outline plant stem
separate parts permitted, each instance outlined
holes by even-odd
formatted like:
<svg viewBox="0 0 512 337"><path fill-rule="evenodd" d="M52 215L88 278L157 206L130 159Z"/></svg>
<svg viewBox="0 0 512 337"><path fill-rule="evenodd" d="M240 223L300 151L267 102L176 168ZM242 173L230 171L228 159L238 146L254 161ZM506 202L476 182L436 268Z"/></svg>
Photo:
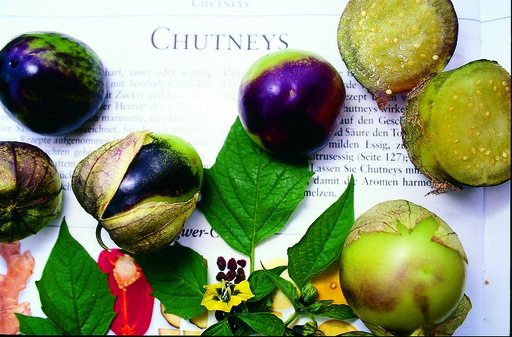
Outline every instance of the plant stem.
<svg viewBox="0 0 512 337"><path fill-rule="evenodd" d="M252 246L249 258L250 262L250 273L253 273L255 269L255 245L252 245Z"/></svg>
<svg viewBox="0 0 512 337"><path fill-rule="evenodd" d="M292 323L300 314L298 311L294 311L294 312L284 323L285 327L289 327L287 326Z"/></svg>

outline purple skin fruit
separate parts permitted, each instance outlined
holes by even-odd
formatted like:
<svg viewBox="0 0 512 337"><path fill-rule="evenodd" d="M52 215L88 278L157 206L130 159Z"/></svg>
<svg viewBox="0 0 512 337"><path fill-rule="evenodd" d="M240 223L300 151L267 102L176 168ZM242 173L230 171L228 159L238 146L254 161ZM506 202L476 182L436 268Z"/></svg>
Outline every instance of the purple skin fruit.
<svg viewBox="0 0 512 337"><path fill-rule="evenodd" d="M336 131L340 121L346 93L342 79L337 70L329 63L318 55L309 52L297 50L284 50L269 54L256 61L249 69L244 76L239 89L238 104L240 119L250 138L264 150L282 157L304 157L316 153L326 146Z"/></svg>
<svg viewBox="0 0 512 337"><path fill-rule="evenodd" d="M82 42L60 33L44 32L37 32L20 35L12 40L0 50L0 100L7 114L14 120L34 132L45 135L56 136L68 133L78 128L99 110L106 94L106 79L103 65L97 54Z"/></svg>

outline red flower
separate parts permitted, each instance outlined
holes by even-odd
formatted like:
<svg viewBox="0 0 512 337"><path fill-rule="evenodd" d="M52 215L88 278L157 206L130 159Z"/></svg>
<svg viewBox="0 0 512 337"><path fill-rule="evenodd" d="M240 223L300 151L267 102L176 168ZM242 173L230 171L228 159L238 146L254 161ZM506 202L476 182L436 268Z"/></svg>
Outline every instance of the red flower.
<svg viewBox="0 0 512 337"><path fill-rule="evenodd" d="M110 328L117 335L143 335L148 330L152 317L154 302L154 298L151 294L152 290L140 268L131 256L123 253L118 249L112 249L109 251L103 249L98 258L98 266L103 272L108 273L108 282L112 295L117 296L114 306L114 310L117 314Z"/></svg>

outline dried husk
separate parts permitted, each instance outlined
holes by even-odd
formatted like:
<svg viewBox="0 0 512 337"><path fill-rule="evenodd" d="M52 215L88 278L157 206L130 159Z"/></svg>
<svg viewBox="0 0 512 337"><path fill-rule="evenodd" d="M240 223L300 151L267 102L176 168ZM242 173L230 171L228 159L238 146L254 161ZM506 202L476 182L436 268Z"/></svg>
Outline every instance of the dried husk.
<svg viewBox="0 0 512 337"><path fill-rule="evenodd" d="M43 228L60 213L62 206L62 183L58 172L52 160L44 151L33 145L21 142L0 142L0 243L10 243L20 240L35 234Z"/></svg>
<svg viewBox="0 0 512 337"><path fill-rule="evenodd" d="M72 179L72 189L78 201L83 208L97 220L102 220L102 216L110 201L115 194L131 162L146 140L146 136L152 132L146 131L137 131L120 140L116 140L106 144L94 151L81 161L75 168Z"/></svg>
<svg viewBox="0 0 512 337"><path fill-rule="evenodd" d="M195 196L186 202L169 203L163 202L152 202L144 203L126 212L121 213L113 217L99 221L99 225L106 229L113 241L120 247L129 252L137 254L147 253L161 249L168 245L178 237L185 223L195 208L199 193L196 193Z"/></svg>
<svg viewBox="0 0 512 337"><path fill-rule="evenodd" d="M344 248L348 247L351 243L360 238L362 234L383 232L400 235L399 225L405 227L410 233L420 223L429 218L434 218L438 224L432 240L447 247L451 248L457 251L466 262L468 261L465 251L457 235L449 225L435 214L423 207L409 201L400 199L401 200L390 200L377 204L357 218L345 240Z"/></svg>
<svg viewBox="0 0 512 337"><path fill-rule="evenodd" d="M104 228L109 234L112 240L120 247L130 253L136 254L147 253L158 250L168 245L178 237L185 223L195 208L199 195L199 191L186 202L149 201L141 203L130 209L107 218L103 216L109 204L119 187L132 161L143 145L150 141L150 131L137 131L122 139L113 141L104 145L89 155L80 162L75 169L72 180L72 187L76 197L82 207L98 221L97 238L102 248L109 249L102 243L100 229Z"/></svg>

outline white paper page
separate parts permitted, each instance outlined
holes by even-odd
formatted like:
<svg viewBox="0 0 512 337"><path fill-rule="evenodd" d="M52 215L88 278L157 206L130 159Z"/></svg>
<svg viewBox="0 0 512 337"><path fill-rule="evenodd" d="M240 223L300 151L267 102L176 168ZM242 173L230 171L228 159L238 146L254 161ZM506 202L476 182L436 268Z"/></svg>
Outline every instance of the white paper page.
<svg viewBox="0 0 512 337"><path fill-rule="evenodd" d="M484 197L486 210L485 235L485 254L486 258L485 271L486 288L485 286L486 314L487 318L485 329L491 335L510 335L510 320L497 321L492 317L510 317L510 296L502 296L504 292L510 295L510 268L503 268L510 265L510 207L500 203L497 199L501 195L510 194L510 182L499 187L503 192L497 193L486 189ZM497 0L493 1L480 1L482 29L482 40L481 57L497 61L501 65L510 72L511 68L511 50L510 46L511 36L511 2L504 0Z"/></svg>
<svg viewBox="0 0 512 337"><path fill-rule="evenodd" d="M268 261L277 257L285 258L287 248L297 242L310 224L344 191L351 173L355 178L355 207L356 217L380 201L395 199L406 199L428 208L446 221L459 235L469 258L467 293L472 300L473 308L464 324L455 333L460 336L489 334L488 325L501 332L504 325L500 316L487 316L489 302L497 307L510 304L508 286L488 299L485 285L486 277L484 226L486 219L484 200L493 200L493 208L505 213L510 210L509 184L484 190L479 188L465 188L462 192L424 196L431 190L428 180L414 169L401 145L399 119L405 103L405 95L395 95L385 110L380 112L371 96L348 72L339 55L336 43L336 27L346 1L329 1L313 4L309 1L279 2L247 0L238 2L196 1L146 1L143 6L133 1L91 2L71 5L61 1L54 7L37 3L27 8L19 3L0 4L1 46L15 36L28 31L41 30L60 31L86 42L99 54L109 71L108 96L102 111L79 131L62 137L44 137L23 129L4 114L0 114L1 139L28 142L39 146L51 156L57 165L65 187L63 214L39 233L22 241L22 250L29 250L37 258L34 274L19 298L30 302L33 316L43 317L35 283L40 278L45 262L56 239L60 222L65 217L71 233L96 259L101 249L95 238L96 221L80 207L70 188L70 178L76 164L103 143L120 138L135 130L173 133L195 145L206 167L213 165L227 133L236 118L238 85L244 72L256 59L273 51L289 48L310 50L323 56L339 70L347 89L347 98L342 123L331 145L310 160L310 168L314 172L303 201L281 233L263 243L256 251L256 261ZM480 57L480 33L479 3L454 0L459 20L459 40L456 51L447 69L455 68ZM188 221L179 242L196 250L211 262L219 256L245 258L224 243L210 227L198 210ZM161 317L157 302L148 334L158 334L158 328L168 328L169 324ZM509 262L499 260L495 267L509 271ZM510 48L510 40L497 34L496 38ZM115 247L104 231L103 239L108 246ZM210 270L210 282L214 280L215 272ZM503 293L509 296L505 303Z"/></svg>

